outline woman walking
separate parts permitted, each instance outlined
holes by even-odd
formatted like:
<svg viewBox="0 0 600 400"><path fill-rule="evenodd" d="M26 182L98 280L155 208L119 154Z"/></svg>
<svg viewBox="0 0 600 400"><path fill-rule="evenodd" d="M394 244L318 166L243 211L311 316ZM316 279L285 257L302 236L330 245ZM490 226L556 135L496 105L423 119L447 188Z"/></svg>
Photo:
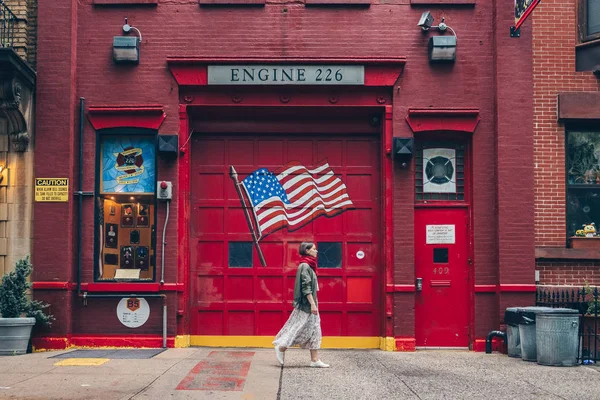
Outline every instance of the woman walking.
<svg viewBox="0 0 600 400"><path fill-rule="evenodd" d="M277 359L282 366L284 362L284 353L289 347L297 345L305 349L310 349L311 359L310 367L323 368L330 367L318 358L318 349L320 348L322 336L317 297L318 285L316 272L317 264L317 250L315 244L311 242L302 242L299 251L301 258L297 271L294 289L294 310L285 324L275 338L273 342Z"/></svg>

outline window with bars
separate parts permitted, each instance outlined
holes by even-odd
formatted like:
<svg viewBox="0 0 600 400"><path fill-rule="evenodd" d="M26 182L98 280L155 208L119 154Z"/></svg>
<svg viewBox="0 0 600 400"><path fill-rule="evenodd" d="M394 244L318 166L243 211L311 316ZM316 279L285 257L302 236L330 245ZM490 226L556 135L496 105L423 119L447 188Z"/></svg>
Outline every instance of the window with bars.
<svg viewBox="0 0 600 400"><path fill-rule="evenodd" d="M425 141L423 142L417 142L415 154L415 171L416 175L415 180L415 193L417 201L435 200L450 201L465 201L465 145L460 143L432 141Z"/></svg>

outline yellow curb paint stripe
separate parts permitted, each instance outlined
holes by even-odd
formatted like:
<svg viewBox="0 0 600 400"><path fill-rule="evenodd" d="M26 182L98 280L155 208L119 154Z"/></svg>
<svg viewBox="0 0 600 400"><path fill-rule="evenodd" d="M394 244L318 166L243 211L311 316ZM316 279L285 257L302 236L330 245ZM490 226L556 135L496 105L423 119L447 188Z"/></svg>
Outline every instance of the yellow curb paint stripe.
<svg viewBox="0 0 600 400"><path fill-rule="evenodd" d="M190 335L189 340L190 346L217 347L244 347L267 348L273 347L272 342L275 336L216 336ZM331 336L327 336L322 339L321 348L345 348L368 349L380 349L382 345L382 339L385 339L386 348L393 347L388 339L394 338L367 337Z"/></svg>
<svg viewBox="0 0 600 400"><path fill-rule="evenodd" d="M381 338L380 339L380 346L379 348L384 351L396 351L396 346L395 339L392 337L383 337Z"/></svg>
<svg viewBox="0 0 600 400"><path fill-rule="evenodd" d="M174 347L177 348L185 348L190 347L190 335L179 335L175 337Z"/></svg>
<svg viewBox="0 0 600 400"><path fill-rule="evenodd" d="M53 365L56 366L95 366L102 365L110 360L107 358L68 358L58 362Z"/></svg>

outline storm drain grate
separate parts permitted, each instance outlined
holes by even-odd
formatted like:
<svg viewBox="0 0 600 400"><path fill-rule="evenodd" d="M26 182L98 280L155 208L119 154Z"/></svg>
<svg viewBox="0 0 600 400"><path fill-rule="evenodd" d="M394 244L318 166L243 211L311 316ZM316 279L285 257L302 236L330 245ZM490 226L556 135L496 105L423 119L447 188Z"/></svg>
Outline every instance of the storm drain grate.
<svg viewBox="0 0 600 400"><path fill-rule="evenodd" d="M167 349L109 349L87 350L77 350L53 356L48 358L98 358L121 359L149 359L161 353Z"/></svg>

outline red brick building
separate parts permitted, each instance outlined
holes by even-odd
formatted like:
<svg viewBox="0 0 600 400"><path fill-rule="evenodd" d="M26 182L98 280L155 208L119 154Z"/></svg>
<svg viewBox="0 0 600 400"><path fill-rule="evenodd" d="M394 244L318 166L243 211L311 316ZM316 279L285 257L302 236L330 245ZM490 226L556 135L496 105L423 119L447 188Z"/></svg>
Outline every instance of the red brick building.
<svg viewBox="0 0 600 400"><path fill-rule="evenodd" d="M594 286L600 285L600 271L598 261L598 238L573 239L577 230L582 229L582 225L600 221L600 204L597 199L600 187L597 182L598 162L594 146L600 139L600 11L593 1L582 0L573 2L543 1L536 9L533 16L534 124L534 152L536 269L539 273L539 284L552 286L573 285L581 287L587 284Z"/></svg>
<svg viewBox="0 0 600 400"><path fill-rule="evenodd" d="M480 348L489 330L497 329L505 306L534 303L535 281L534 192L534 156L531 22L522 25L520 39L509 36L515 13L513 1L439 0L306 0L301 2L216 0L184 1L140 0L91 0L78 2L60 0L38 4L36 180L40 195L34 206L34 295L50 303L57 320L51 330L36 332L35 348L61 348L72 345L160 346L164 336L169 346L204 345L268 346L291 311L298 244L314 240L319 250L319 302L325 347L365 347L406 350L422 347ZM431 11L434 27L426 31L416 25L425 11ZM449 30L437 30L443 16ZM439 56L452 59L443 63L429 60ZM139 58L137 62L124 63L122 58Z"/></svg>

